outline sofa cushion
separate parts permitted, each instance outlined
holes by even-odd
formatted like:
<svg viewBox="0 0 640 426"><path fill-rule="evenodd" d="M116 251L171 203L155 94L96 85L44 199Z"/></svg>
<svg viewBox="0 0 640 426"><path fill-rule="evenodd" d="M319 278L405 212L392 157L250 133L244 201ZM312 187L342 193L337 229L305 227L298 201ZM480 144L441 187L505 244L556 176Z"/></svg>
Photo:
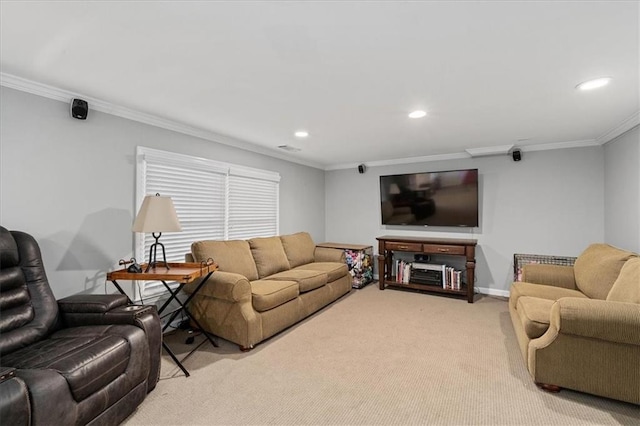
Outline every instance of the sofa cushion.
<svg viewBox="0 0 640 426"><path fill-rule="evenodd" d="M592 244L577 258L574 267L576 285L578 289L590 298L605 300L620 272L626 261L635 256L634 253L616 248L607 244Z"/></svg>
<svg viewBox="0 0 640 426"><path fill-rule="evenodd" d="M529 339L534 339L543 335L548 329L550 322L550 313L554 300L526 296L518 298L517 307L518 316Z"/></svg>
<svg viewBox="0 0 640 426"><path fill-rule="evenodd" d="M249 243L243 240L219 241L207 240L192 243L191 248L192 254L195 262L201 262L211 258L216 262L220 271L236 273L245 276L249 281L258 279L258 271L252 255Z"/></svg>
<svg viewBox="0 0 640 426"><path fill-rule="evenodd" d="M258 278L263 278L271 275L275 273L290 269L289 263L281 241L279 237L274 237L256 238L249 240L249 243L258 274Z"/></svg>
<svg viewBox="0 0 640 426"><path fill-rule="evenodd" d="M555 301L563 297L570 297L587 298L584 294L576 290L573 290L560 287L524 282L514 282L511 287L509 300L510 306L516 307L519 297L528 296Z"/></svg>
<svg viewBox="0 0 640 426"><path fill-rule="evenodd" d="M251 281L252 302L254 309L259 312L267 311L296 298L299 294L298 284L294 281L264 280Z"/></svg>
<svg viewBox="0 0 640 426"><path fill-rule="evenodd" d="M347 265L343 263L329 262L315 262L303 265L296 268L296 270L308 270L325 272L327 275L327 282L332 282L348 274L348 269Z"/></svg>
<svg viewBox="0 0 640 426"><path fill-rule="evenodd" d="M316 289L325 285L328 278L326 273L321 271L306 270L300 269L294 269L292 270L284 271L265 278L265 280L281 280L294 281L298 283L300 293L304 293Z"/></svg>
<svg viewBox="0 0 640 426"><path fill-rule="evenodd" d="M314 262L315 244L310 234L306 232L300 232L294 234L282 236L280 238L290 266L292 268L308 263Z"/></svg>
<svg viewBox="0 0 640 426"><path fill-rule="evenodd" d="M614 283L606 299L608 301L626 302L640 304L640 258L636 257L627 261L622 268L618 277Z"/></svg>

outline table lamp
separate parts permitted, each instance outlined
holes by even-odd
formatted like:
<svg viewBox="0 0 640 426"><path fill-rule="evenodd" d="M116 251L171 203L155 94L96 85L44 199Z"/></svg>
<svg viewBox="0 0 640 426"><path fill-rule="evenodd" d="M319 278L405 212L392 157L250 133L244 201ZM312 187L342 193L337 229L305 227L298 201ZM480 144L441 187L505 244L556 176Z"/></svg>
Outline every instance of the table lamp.
<svg viewBox="0 0 640 426"><path fill-rule="evenodd" d="M161 196L157 192L156 196L150 195L145 196L141 207L133 224L132 231L136 232L147 233L151 232L156 241L151 245L149 255L149 261L145 272L148 272L150 268L157 266L157 250L159 246L162 249L163 261L165 268L170 269L166 259L165 249L163 244L158 242L162 232L176 232L182 230L171 198L166 196Z"/></svg>

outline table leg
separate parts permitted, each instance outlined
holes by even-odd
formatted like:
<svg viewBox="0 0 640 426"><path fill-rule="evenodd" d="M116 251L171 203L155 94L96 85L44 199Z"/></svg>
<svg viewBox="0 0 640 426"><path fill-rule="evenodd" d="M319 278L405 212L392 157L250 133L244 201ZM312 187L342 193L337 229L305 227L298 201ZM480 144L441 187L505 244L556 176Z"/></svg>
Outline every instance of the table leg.
<svg viewBox="0 0 640 426"><path fill-rule="evenodd" d="M218 345L202 327L194 316L188 310L187 305L204 284L213 272L209 272L201 281L194 291L189 296L183 304L177 297L182 285L174 291L164 280L160 280L163 284L170 294L170 296L161 307L158 312L159 316L174 299L180 308L175 310L170 316L169 319L163 327L162 330L164 332L180 312L184 312L196 325L200 329L207 339L214 347L218 347ZM178 366L185 374L186 378L190 375L180 360L175 355L164 341L163 338L163 347ZM191 355L198 347L197 347L184 357L184 360Z"/></svg>
<svg viewBox="0 0 640 426"><path fill-rule="evenodd" d="M183 372L187 378L191 375L190 374L184 366L177 358L173 352L169 347L163 340L162 345L162 346L176 364Z"/></svg>
<svg viewBox="0 0 640 426"><path fill-rule="evenodd" d="M187 307L189 303L192 299L198 292L206 282L213 272L209 272L201 281L193 292L189 296L184 303L183 307L184 311L191 320L195 323L198 328L205 336L214 347L218 347L218 345L210 336L204 329L193 315L189 311Z"/></svg>

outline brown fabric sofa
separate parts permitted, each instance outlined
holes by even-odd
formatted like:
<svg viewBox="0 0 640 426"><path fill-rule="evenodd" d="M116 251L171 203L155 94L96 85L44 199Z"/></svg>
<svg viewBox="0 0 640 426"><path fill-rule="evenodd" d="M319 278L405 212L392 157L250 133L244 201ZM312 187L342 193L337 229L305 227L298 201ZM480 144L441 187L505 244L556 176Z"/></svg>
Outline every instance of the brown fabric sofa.
<svg viewBox="0 0 640 426"><path fill-rule="evenodd" d="M342 250L317 247L308 233L302 232L296 234L246 240L218 241L200 241L192 244L191 260L198 262L212 258L219 267L190 303L190 310L206 331L238 344L242 350L249 350L256 344L292 325L351 291L351 279ZM184 287L187 292L192 292L198 283L193 283Z"/></svg>
<svg viewBox="0 0 640 426"><path fill-rule="evenodd" d="M580 255L573 266L564 266L536 264L524 265L523 282L514 282L510 290L509 307L512 321L523 356L533 380L545 389L555 391L566 388L633 403L640 404L640 258L637 254L604 244L592 244Z"/></svg>

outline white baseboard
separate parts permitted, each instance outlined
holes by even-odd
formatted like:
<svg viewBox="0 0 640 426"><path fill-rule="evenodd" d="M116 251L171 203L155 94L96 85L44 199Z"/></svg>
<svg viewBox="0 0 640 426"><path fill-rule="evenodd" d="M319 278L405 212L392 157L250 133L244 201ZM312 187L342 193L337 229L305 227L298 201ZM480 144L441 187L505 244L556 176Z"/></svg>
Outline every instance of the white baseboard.
<svg viewBox="0 0 640 426"><path fill-rule="evenodd" d="M492 296L506 297L507 299L509 296L509 291L507 290L496 289L490 288L479 287L475 287L476 293L484 294Z"/></svg>

